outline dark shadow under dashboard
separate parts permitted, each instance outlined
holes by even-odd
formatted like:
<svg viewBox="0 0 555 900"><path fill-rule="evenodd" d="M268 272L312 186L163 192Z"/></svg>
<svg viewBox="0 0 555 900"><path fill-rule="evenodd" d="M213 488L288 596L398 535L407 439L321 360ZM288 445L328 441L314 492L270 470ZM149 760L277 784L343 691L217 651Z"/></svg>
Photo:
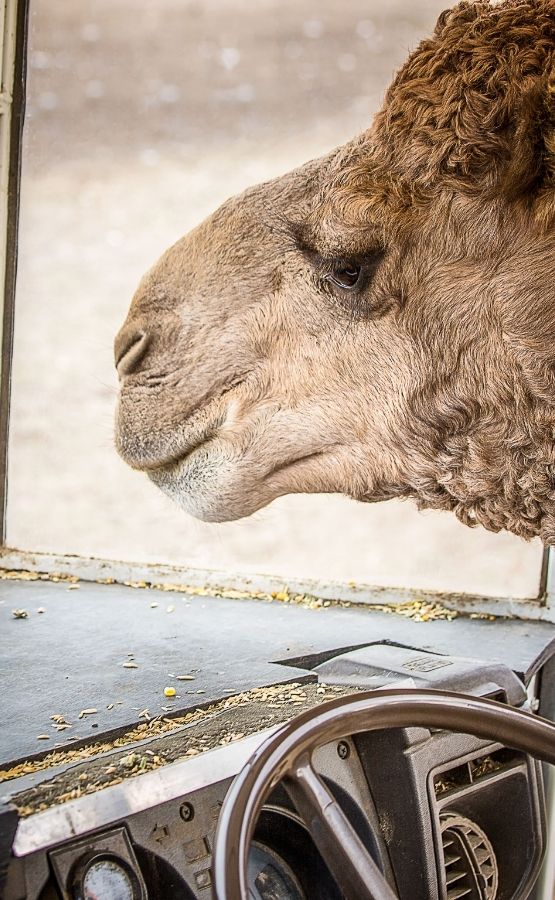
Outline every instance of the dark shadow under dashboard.
<svg viewBox="0 0 555 900"><path fill-rule="evenodd" d="M212 896L211 858L219 810L231 781L266 735L305 709L358 691L396 686L448 689L496 699L515 707L535 706L543 669L553 665L554 627L545 623L432 616L424 622L372 610L183 595L81 583L79 592L54 582L1 582L4 698L1 762L0 860L5 900L155 900ZM401 900L526 897L537 875L545 847L545 814L540 767L525 754L472 737L416 727L349 736L325 745L315 752L314 764ZM254 900L320 900L342 897L285 791L280 785L268 796L254 836L249 865L250 892ZM13 619L11 608L26 609L27 620Z"/></svg>

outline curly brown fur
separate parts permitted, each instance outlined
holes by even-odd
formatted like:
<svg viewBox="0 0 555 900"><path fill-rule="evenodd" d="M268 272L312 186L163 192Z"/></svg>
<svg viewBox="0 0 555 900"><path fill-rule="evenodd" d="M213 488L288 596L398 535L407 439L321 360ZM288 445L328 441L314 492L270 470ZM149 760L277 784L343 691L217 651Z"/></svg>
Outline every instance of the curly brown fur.
<svg viewBox="0 0 555 900"><path fill-rule="evenodd" d="M496 7L488 2L464 2L440 15L433 38L422 42L394 80L370 131L363 134L336 176L332 195L326 185L326 202L332 205L340 228L346 222L358 229L382 216L395 217L397 226L405 231L436 196L451 192L477 198L480 203L524 198L526 206L541 194L542 226L549 227L555 214L553 187L555 180L555 6L553 0L510 0ZM317 215L330 215L330 210L318 208Z"/></svg>

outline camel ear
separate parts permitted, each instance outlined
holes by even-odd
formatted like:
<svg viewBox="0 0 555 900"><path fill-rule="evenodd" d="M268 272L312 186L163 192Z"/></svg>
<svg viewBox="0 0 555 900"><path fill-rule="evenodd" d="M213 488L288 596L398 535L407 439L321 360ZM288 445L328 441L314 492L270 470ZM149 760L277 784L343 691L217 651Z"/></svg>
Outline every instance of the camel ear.
<svg viewBox="0 0 555 900"><path fill-rule="evenodd" d="M555 222L555 62L544 84L539 113L536 117L537 138L536 149L538 162L537 166L536 187L534 210L536 220L540 226L541 231L545 232L552 227ZM530 132L534 135L534 122Z"/></svg>
<svg viewBox="0 0 555 900"><path fill-rule="evenodd" d="M547 189L551 195L555 182L555 64L548 75L522 93L517 102L516 122L510 145L510 156L506 167L501 169L500 190L510 199L515 199L526 193L542 194Z"/></svg>
<svg viewBox="0 0 555 900"><path fill-rule="evenodd" d="M462 82L458 80L460 110L454 123L462 145L457 148L468 173L480 179L485 190L512 199L539 192L555 185L555 64L553 53L554 10L549 0L494 6L487 2L461 3L440 15L434 33L444 51L443 66L452 60L449 53L465 50L467 63ZM499 47L499 33L505 35L506 43L496 61L494 47ZM456 174L465 174L464 164Z"/></svg>
<svg viewBox="0 0 555 900"><path fill-rule="evenodd" d="M488 0L464 1L440 16L432 39L422 42L398 74L386 96L386 102L375 121L374 136L389 171L397 172L412 185L421 183L425 190L436 183L486 199L535 200L544 187L553 182L554 104L553 28L555 24L554 0L525 0L496 4Z"/></svg>

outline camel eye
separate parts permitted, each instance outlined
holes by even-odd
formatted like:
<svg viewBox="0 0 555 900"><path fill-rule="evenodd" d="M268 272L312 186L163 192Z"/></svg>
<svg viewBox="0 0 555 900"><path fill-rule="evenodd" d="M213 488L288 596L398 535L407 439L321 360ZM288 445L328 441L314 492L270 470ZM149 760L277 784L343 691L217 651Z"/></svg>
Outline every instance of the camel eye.
<svg viewBox="0 0 555 900"><path fill-rule="evenodd" d="M359 281L361 273L361 266L352 264L347 265L342 265L335 268L325 276L327 279L337 286L346 290L350 290L356 287Z"/></svg>

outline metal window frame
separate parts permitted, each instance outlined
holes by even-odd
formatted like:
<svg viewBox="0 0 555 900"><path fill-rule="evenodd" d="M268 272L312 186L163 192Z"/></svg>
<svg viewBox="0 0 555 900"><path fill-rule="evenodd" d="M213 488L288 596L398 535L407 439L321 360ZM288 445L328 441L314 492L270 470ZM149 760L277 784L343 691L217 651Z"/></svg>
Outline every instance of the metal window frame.
<svg viewBox="0 0 555 900"><path fill-rule="evenodd" d="M0 24L2 41L0 70L1 74L0 97L0 281L4 286L3 296L1 300L0 411L0 548L5 545L7 511L8 447L16 285L22 138L25 109L29 0L2 0L0 7Z"/></svg>
<svg viewBox="0 0 555 900"><path fill-rule="evenodd" d="M284 577L268 575L253 576L231 571L221 572L183 567L144 564L95 559L71 555L40 553L9 548L6 544L9 429L17 264L19 206L23 128L25 112L28 20L30 0L0 0L0 30L3 36L3 53L0 59L0 282L4 281L4 293L1 299L0 416L0 570L24 570L49 574L72 574L87 580L112 580L165 584L185 584L210 588L228 588L241 591L279 591L283 589ZM543 554L537 597L523 599L422 591L287 578L290 592L314 594L324 600L335 599L370 605L396 605L408 602L416 597L470 614L506 615L555 622L555 566L553 554L546 548Z"/></svg>

